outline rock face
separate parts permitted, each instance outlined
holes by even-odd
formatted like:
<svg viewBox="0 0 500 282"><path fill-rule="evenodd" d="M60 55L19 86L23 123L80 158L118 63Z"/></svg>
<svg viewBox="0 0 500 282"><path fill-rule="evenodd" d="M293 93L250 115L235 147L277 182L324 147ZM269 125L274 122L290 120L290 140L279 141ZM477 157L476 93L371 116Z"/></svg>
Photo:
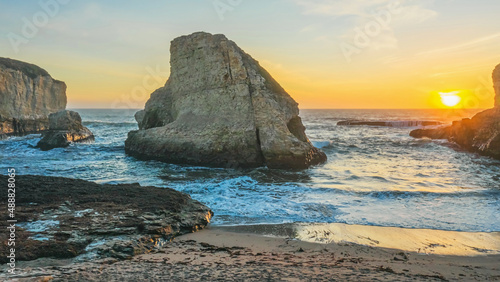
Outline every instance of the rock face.
<svg viewBox="0 0 500 282"><path fill-rule="evenodd" d="M48 150L60 147L66 147L72 142L77 142L90 141L94 140L94 136L89 129L82 125L82 121L80 116L77 112L65 110L55 113L49 115L49 131L42 133L42 138L36 146L44 150Z"/></svg>
<svg viewBox="0 0 500 282"><path fill-rule="evenodd" d="M419 129L415 130L410 133L411 137L421 138L425 137L435 139L447 139L452 142L456 143L467 150L498 159L500 159L500 73L500 65L498 65L493 72L493 80L496 94L495 101L495 108L487 110L477 114L471 119L464 119L461 121L456 121L450 126L431 129Z"/></svg>
<svg viewBox="0 0 500 282"><path fill-rule="evenodd" d="M21 187L24 192L16 194L16 205L15 216L17 221L16 226L16 260L32 260L44 257L65 258L77 257L81 260L109 257L124 259L140 253L145 253L160 247L176 236L200 230L208 224L213 214L211 210L188 195L168 188L144 187L137 184L109 185L101 185L83 180L54 177L20 175L16 177L16 186ZM8 248L0 248L0 262L7 263ZM9 232L0 232L0 239L3 245L7 245ZM6 206L8 201L6 193L0 196L1 204ZM5 223L8 218L7 211L0 215ZM0 175L0 182L7 183L7 176Z"/></svg>
<svg viewBox="0 0 500 282"><path fill-rule="evenodd" d="M155 91L146 105L145 110L135 114L141 130L130 132L125 144L127 153L143 159L155 159L168 162L224 167L253 167L266 165L272 168L306 168L326 161L326 155L311 144L306 135L299 114L298 105L276 81L256 61L223 35L213 35L202 32L176 38L171 45L171 74L165 86Z"/></svg>
<svg viewBox="0 0 500 282"><path fill-rule="evenodd" d="M44 70L37 66L19 61L5 58L0 58L0 137L8 135L21 135L39 132L47 129L48 125L48 114L56 112L65 109L67 101L66 94L66 83L55 80Z"/></svg>
<svg viewBox="0 0 500 282"><path fill-rule="evenodd" d="M493 72L493 76L492 74L494 89L496 94L495 101L495 108L500 108L500 64L498 65L497 65Z"/></svg>

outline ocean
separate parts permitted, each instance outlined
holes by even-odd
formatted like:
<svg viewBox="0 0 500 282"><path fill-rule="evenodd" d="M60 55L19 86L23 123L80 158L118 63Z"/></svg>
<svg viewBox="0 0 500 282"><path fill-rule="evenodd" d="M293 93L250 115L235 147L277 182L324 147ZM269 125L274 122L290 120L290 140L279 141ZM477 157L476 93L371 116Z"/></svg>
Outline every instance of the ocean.
<svg viewBox="0 0 500 282"><path fill-rule="evenodd" d="M75 109L81 114L84 123L96 136L95 143L81 143L45 152L33 148L40 138L39 134L0 140L0 168L5 174L8 168L14 167L19 174L71 177L103 183L139 183L144 186L170 187L189 194L195 199L209 206L216 213L211 224L221 226L296 223L337 223L463 231L500 231L500 161L463 151L455 145L443 140L413 139L408 133L417 127L409 121L428 120L450 123L463 117L469 117L478 111L450 110L302 110L301 115L311 141L328 155L326 164L306 170L297 171L275 170L265 168L247 169L222 169L168 164L155 161L140 161L124 153L124 142L129 131L137 129L132 110ZM377 120L392 121L393 127L369 126L337 126L337 122L345 120Z"/></svg>

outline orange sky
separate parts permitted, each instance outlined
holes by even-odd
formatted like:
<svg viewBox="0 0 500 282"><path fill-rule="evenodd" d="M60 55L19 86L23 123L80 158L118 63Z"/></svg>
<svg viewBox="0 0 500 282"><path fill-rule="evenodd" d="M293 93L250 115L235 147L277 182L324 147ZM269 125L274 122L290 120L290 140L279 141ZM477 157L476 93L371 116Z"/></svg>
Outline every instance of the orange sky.
<svg viewBox="0 0 500 282"><path fill-rule="evenodd" d="M388 0L367 1L355 0L350 1L304 0L258 1L240 2L221 10L208 1L150 3L147 7L132 1L72 1L61 7L48 23L39 27L35 36L15 48L7 35L0 42L1 56L13 58L33 63L45 68L54 78L65 81L68 86L68 108L142 108L150 93L165 83L169 70L169 42L176 37L198 31L224 34L260 62L303 108L429 108L444 107L437 92L461 91L462 101L457 107L474 108L488 108L493 106L491 72L500 61L500 35L497 15L500 10L500 1L486 0L480 6L464 0L449 1L413 0L396 1ZM35 4L30 7L13 2L5 4L0 14L0 31L5 34L23 35L23 17L29 19L41 9Z"/></svg>

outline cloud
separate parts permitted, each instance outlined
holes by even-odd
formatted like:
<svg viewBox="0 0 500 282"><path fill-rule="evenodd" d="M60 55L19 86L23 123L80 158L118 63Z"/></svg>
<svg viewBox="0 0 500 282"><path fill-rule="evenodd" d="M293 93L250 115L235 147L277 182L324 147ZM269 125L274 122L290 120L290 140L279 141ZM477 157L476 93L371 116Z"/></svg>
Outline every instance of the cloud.
<svg viewBox="0 0 500 282"><path fill-rule="evenodd" d="M390 2L394 2L394 0L373 0L369 1L357 0L340 0L336 1L326 0L293 0L296 4L304 8L304 14L320 15L341 16L345 15L364 16L368 16L370 11L378 7L389 4Z"/></svg>
<svg viewBox="0 0 500 282"><path fill-rule="evenodd" d="M436 49L419 53L415 55L418 56L425 56L429 55L444 54L442 53L448 54L452 52L462 51L467 49L469 48L473 48L484 43L485 42L500 38L500 33L496 33L488 36L486 36L479 38L474 39L457 45L453 45L448 47Z"/></svg>
<svg viewBox="0 0 500 282"><path fill-rule="evenodd" d="M372 0L370 1L362 0L291 0L297 5L304 9L303 13L307 15L320 15L337 17L344 16L354 16L360 18L372 18L378 11L385 10L394 11L394 17L401 23L420 23L438 15L439 14L435 11L425 7L434 1L421 1L417 2L414 0Z"/></svg>
<svg viewBox="0 0 500 282"><path fill-rule="evenodd" d="M399 41L395 35L397 29L409 25L419 24L437 16L437 12L427 7L431 3L435 0L423 0L419 1L411 0L373 0L369 1L359 0L291 0L297 5L303 8L303 14L308 15L320 15L336 19L343 17L344 23L337 23L347 28L338 34L336 40L340 40L349 44L353 44L354 39L359 30L373 29L375 23L381 25L381 31L373 32L377 35L369 37L370 44L367 48L372 50L397 49ZM310 30L308 28L304 28L302 32Z"/></svg>

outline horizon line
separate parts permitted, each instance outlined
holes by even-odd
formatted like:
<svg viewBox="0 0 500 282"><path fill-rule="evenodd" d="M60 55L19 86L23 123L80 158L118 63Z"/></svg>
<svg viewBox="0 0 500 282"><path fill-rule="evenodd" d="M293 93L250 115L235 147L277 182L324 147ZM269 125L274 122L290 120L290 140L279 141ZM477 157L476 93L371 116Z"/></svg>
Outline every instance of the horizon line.
<svg viewBox="0 0 500 282"><path fill-rule="evenodd" d="M299 108L299 110L486 110L491 108ZM66 110L144 110L144 108L104 108L98 107L94 108L82 107L69 107L71 108L66 108Z"/></svg>

